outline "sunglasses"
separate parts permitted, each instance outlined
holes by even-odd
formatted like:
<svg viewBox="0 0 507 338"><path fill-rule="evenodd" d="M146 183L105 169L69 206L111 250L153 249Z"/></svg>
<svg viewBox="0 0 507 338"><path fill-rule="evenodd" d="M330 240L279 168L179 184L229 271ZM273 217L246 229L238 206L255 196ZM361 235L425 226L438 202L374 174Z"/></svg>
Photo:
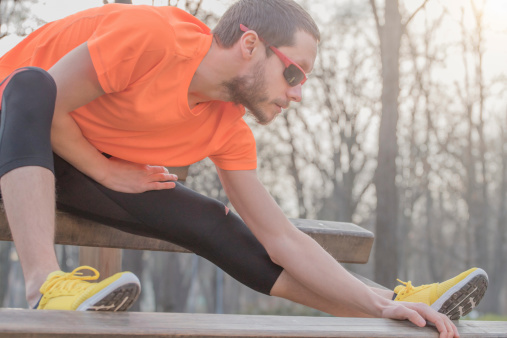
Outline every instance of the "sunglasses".
<svg viewBox="0 0 507 338"><path fill-rule="evenodd" d="M306 82L307 78L305 73L303 69L297 64L275 47L267 43L263 38L259 36L260 40L275 53L284 64L285 68L283 75L285 79L291 87L296 86L300 84L302 85ZM242 24L240 24L240 29L244 32L253 31L248 28Z"/></svg>

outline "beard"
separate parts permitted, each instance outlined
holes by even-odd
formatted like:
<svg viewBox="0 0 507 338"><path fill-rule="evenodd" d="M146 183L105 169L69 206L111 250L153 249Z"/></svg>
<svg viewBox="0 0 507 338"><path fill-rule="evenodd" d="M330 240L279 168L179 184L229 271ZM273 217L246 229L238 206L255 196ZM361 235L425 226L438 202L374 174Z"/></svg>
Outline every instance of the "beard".
<svg viewBox="0 0 507 338"><path fill-rule="evenodd" d="M226 88L229 99L232 103L243 105L255 119L260 124L265 125L272 121L272 118L261 108L261 104L267 102L269 98L268 97L265 82L265 68L263 62L259 62L254 66L254 70L251 75L237 76L228 81L224 82L222 85Z"/></svg>

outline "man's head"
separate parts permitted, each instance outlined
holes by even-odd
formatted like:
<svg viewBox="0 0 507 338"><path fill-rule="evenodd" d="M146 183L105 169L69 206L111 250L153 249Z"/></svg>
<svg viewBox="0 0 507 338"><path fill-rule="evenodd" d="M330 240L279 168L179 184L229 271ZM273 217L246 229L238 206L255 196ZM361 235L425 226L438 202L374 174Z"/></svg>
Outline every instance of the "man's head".
<svg viewBox="0 0 507 338"><path fill-rule="evenodd" d="M292 0L240 0L227 10L213 31L216 41L220 47L226 49L238 47L248 61L248 70L224 83L225 87L229 93L230 101L243 105L256 117L257 121L263 124L269 123L282 109L287 107L291 101L299 101L301 97L301 86L305 78L304 74L311 70L315 59L317 42L320 38L319 30L312 18L305 10ZM294 78L291 74L299 72L301 76Z"/></svg>
<svg viewBox="0 0 507 338"><path fill-rule="evenodd" d="M213 33L219 44L224 48L230 48L239 40L243 33L239 25L243 25L254 31L266 41L270 44L277 47L282 46L292 46L295 42L295 33L298 31L303 31L313 36L316 41L320 41L320 33L318 28L311 16L299 5L291 0L240 0L231 6L221 18L217 26L213 29Z"/></svg>

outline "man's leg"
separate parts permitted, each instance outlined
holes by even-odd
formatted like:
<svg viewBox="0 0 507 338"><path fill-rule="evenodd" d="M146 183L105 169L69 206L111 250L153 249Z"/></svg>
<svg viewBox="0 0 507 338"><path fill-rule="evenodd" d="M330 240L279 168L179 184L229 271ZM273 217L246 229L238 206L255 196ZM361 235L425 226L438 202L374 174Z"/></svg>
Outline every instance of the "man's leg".
<svg viewBox="0 0 507 338"><path fill-rule="evenodd" d="M30 307L34 306L40 297L39 289L46 279L49 273L60 269L57 260L53 245L54 233L54 217L55 213L54 200L54 176L51 171L41 167L28 166L15 169L4 175L1 179L1 186L4 205L12 234L21 263L24 275L27 301Z"/></svg>
<svg viewBox="0 0 507 338"><path fill-rule="evenodd" d="M340 304L336 304L317 294L303 285L284 270L271 289L271 295L281 297L310 307L335 316L346 317L369 317L367 314L353 310ZM371 290L379 295L388 299L393 299L393 291L379 289L371 287ZM339 287L337 286L330 286L331 287Z"/></svg>
<svg viewBox="0 0 507 338"><path fill-rule="evenodd" d="M5 208L14 241L22 266L25 279L26 297L31 308L40 300L38 308L68 310L125 310L135 299L139 293L139 280L131 273L118 274L98 283L87 282L98 277L96 270L90 269L97 274L92 277L84 277L81 273L82 267L70 273L60 272L54 250L54 223L55 185L53 157L50 141L50 131L56 96L56 86L50 75L40 68L26 67L15 71L0 84L1 106L0 145L0 181Z"/></svg>
<svg viewBox="0 0 507 338"><path fill-rule="evenodd" d="M1 106L0 145L0 171L2 196L11 231L22 266L26 284L26 296L30 306L34 306L40 296L39 289L49 273L59 269L53 245L54 229L54 177L52 165L52 154L49 137L56 92L56 86L50 77L42 71L24 67L14 72L0 84Z"/></svg>
<svg viewBox="0 0 507 338"><path fill-rule="evenodd" d="M55 162L57 176L58 208L110 225L127 232L172 242L190 250L214 263L243 284L262 293L282 297L337 316L347 316L362 317L366 315L337 304L333 303L304 286L287 273L279 266L273 263L262 246L239 217L228 211L222 203L199 194L178 183L174 189L157 191L150 191L140 194L127 194L113 191L95 182L78 171L60 158L56 157ZM393 299L393 291L370 288L376 293L388 299ZM79 197L72 192L79 191Z"/></svg>
<svg viewBox="0 0 507 338"><path fill-rule="evenodd" d="M386 290L370 287L372 291L387 299L392 299L396 295L396 301L415 302L419 302L424 303L430 306L435 310L446 315L452 320L456 320L466 315L479 304L486 291L488 283L488 278L486 273L482 269L472 268L442 283L435 283L416 287L412 286L410 282L405 283L396 287L394 291ZM282 297L319 310L336 316L357 317L365 317L366 315L360 312L354 311L338 304L334 304L325 298L315 293L304 286L284 271L280 276L274 285L271 291L271 295Z"/></svg>
<svg viewBox="0 0 507 338"><path fill-rule="evenodd" d="M231 212L226 215L225 206L219 202L201 195L178 184L175 189L163 191L153 191L140 194L127 194L115 192L100 185L78 171L56 155L55 160L55 169L57 177L58 207L63 210L113 226L124 231L174 242L195 252L216 264L229 274L244 284L259 292L285 298L337 316L366 316L362 313L354 312L347 308L330 302L302 285L270 260L267 253L241 220ZM377 289L372 290L392 300L393 292ZM78 190L80 195L73 194Z"/></svg>
<svg viewBox="0 0 507 338"><path fill-rule="evenodd" d="M228 211L223 203L199 194L177 183L176 188L158 191L150 191L140 194L119 193L106 188L78 171L60 158L55 157L55 168L57 180L57 205L59 209L74 213L82 217L89 218L131 233L169 241L186 248L214 263L239 281L257 291L268 294L282 269L271 261L267 253L239 217ZM74 194L78 190L80 195Z"/></svg>

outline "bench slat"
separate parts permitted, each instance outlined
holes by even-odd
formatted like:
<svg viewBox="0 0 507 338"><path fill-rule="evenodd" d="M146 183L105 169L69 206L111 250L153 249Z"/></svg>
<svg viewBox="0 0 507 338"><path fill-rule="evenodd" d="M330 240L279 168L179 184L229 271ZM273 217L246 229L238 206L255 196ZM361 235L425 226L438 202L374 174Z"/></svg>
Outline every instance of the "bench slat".
<svg viewBox="0 0 507 338"><path fill-rule="evenodd" d="M108 313L39 310L0 309L0 336L14 337L107 337L271 337L439 337L434 327L419 328L409 322L384 319L319 317L281 316L235 315L125 312L121 313ZM456 321L461 337L507 337L507 322Z"/></svg>
<svg viewBox="0 0 507 338"><path fill-rule="evenodd" d="M164 241L130 234L96 222L77 217L66 212L57 212L55 243L59 244L100 247L147 250L156 251L189 252L189 251L174 244ZM342 223L325 221L290 219L298 228L312 237L338 260L345 263L367 263L374 240L373 233L351 223ZM12 239L3 210L0 214L0 240L7 241Z"/></svg>

